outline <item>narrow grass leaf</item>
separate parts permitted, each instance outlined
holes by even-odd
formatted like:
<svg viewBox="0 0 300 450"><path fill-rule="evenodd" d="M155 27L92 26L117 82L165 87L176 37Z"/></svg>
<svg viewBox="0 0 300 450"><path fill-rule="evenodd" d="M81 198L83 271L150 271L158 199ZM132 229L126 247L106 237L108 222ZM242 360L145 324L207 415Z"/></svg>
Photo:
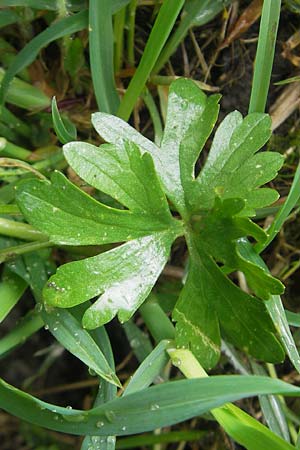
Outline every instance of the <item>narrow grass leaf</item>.
<svg viewBox="0 0 300 450"><path fill-rule="evenodd" d="M289 430L286 417L283 408L283 401L279 397L270 395L268 396L260 396L259 400L263 414L267 424L271 431L272 431L288 442L290 442L290 437ZM257 364L255 361L251 361L251 366L255 375L268 375L262 365Z"/></svg>
<svg viewBox="0 0 300 450"><path fill-rule="evenodd" d="M119 100L115 85L113 67L113 45L114 39L112 23L112 9L110 0L90 0L89 11L89 45L91 72L95 94L99 110L107 113L115 114L118 108Z"/></svg>
<svg viewBox="0 0 300 450"><path fill-rule="evenodd" d="M289 326L282 303L281 299L279 295L273 295L265 304L266 307L277 331L286 352L297 371L300 372L300 356L289 327ZM243 238L238 241L238 248L245 254L247 254L247 258L259 266L260 266L266 270L268 270L263 260L256 252L251 245L247 239Z"/></svg>
<svg viewBox="0 0 300 450"><path fill-rule="evenodd" d="M171 341L167 340L162 340L157 346L147 357L141 364L132 377L124 392L123 396L125 396L144 389L148 387L160 374L168 362L169 361L169 357L166 351L167 347L169 346ZM152 404L152 409L155 410L157 406L156 404Z"/></svg>
<svg viewBox="0 0 300 450"><path fill-rule="evenodd" d="M254 112L264 112L270 83L272 69L275 50L276 40L281 8L281 0L264 0L263 5L258 42L252 87L249 109L249 113Z"/></svg>
<svg viewBox="0 0 300 450"><path fill-rule="evenodd" d="M114 358L110 342L109 337L104 327L101 327L90 333L94 339L98 346L102 351L110 366L114 371L115 369ZM107 436L103 437L95 436L86 436L82 443L81 450L97 450L101 447L101 450L115 450L115 436ZM96 398L94 402L94 407L98 406L112 400L116 397L117 391L117 387L114 385L104 380L102 380L99 385L98 392ZM101 428L103 422L99 422L97 426Z"/></svg>
<svg viewBox="0 0 300 450"><path fill-rule="evenodd" d="M11 386L3 380L0 381L0 408L28 422L54 430L79 435L129 435L152 430L184 421L231 402L258 395L278 394L295 397L300 397L300 388L275 379L258 376L230 376L215 376L204 379L195 379L166 382L109 402L105 404L87 411L65 408L44 402ZM155 410L151 409L152 404L158 405Z"/></svg>
<svg viewBox="0 0 300 450"><path fill-rule="evenodd" d="M275 450L292 450L294 447L256 420L242 410L232 404L225 404L224 406L212 409L211 413L219 423L232 438L248 450L264 450L267 448L271 448ZM192 353L188 350L181 349L169 349L168 352L174 365L178 367L187 378L193 379L209 377Z"/></svg>
<svg viewBox="0 0 300 450"><path fill-rule="evenodd" d="M285 310L285 314L288 321L289 325L296 327L300 327L300 314Z"/></svg>
<svg viewBox="0 0 300 450"><path fill-rule="evenodd" d="M14 77L14 73L11 78L9 74L9 68L6 72L0 67L0 93L5 83L5 79L10 78L6 85L5 90L6 100L10 103L17 106L31 111L48 107L50 104L50 100L48 96L36 87L24 81ZM15 60L16 59L20 56L16 56Z"/></svg>
<svg viewBox="0 0 300 450"><path fill-rule="evenodd" d="M168 41L161 53L152 71L154 75L159 72L167 62L183 40L190 28L194 26L200 26L204 25L210 21L226 7L231 1L227 0L207 0L200 2L197 0L186 0L184 8L184 14L183 14L179 25Z"/></svg>
<svg viewBox="0 0 300 450"><path fill-rule="evenodd" d="M174 0L167 0L163 2L149 37L140 62L134 76L131 81L122 100L119 108L117 114L119 117L127 121L128 120L136 102L144 87L147 81L161 51L174 25L178 15L184 3L184 0L179 0L174 4Z"/></svg>
<svg viewBox="0 0 300 450"><path fill-rule="evenodd" d="M179 431L165 432L157 434L143 434L139 436L129 437L121 439L116 443L116 447L118 450L133 449L135 448L140 449L141 447L153 445L158 444L162 444L188 442L198 441L204 437L208 432L204 430L190 430L188 431Z"/></svg>
<svg viewBox="0 0 300 450"><path fill-rule="evenodd" d="M12 10L0 10L0 29L4 27L12 24L17 22L20 18L18 14L14 11Z"/></svg>
<svg viewBox="0 0 300 450"><path fill-rule="evenodd" d="M86 10L65 18L64 18L50 26L34 38L27 44L25 46L14 59L10 66L3 77L0 89L0 104L3 104L10 84L16 74L33 62L41 49L45 47L50 43L60 38L77 32L87 27L88 23L88 18Z"/></svg>
<svg viewBox="0 0 300 450"><path fill-rule="evenodd" d="M40 315L36 309L30 311L23 317L19 321L16 325L10 332L0 339L0 358L1 358L10 353L16 347L25 343L27 339L34 335L37 331L43 327L44 323Z"/></svg>
<svg viewBox="0 0 300 450"><path fill-rule="evenodd" d="M57 105L56 99L57 98L53 97L51 106L52 110L52 117L54 129L61 143L65 144L76 139L77 135L77 131L75 125L68 119L62 117L59 112Z"/></svg>
<svg viewBox="0 0 300 450"><path fill-rule="evenodd" d="M44 10L44 9L49 10L57 10L58 8L58 1L54 0L2 0L1 2L1 6L27 7Z"/></svg>
<svg viewBox="0 0 300 450"><path fill-rule="evenodd" d="M289 215L298 202L300 195L300 163L296 170L292 185L290 189L289 193L284 203L279 210L276 215L271 225L267 230L268 236L267 240L263 243L260 243L255 246L256 253L261 253L273 240L281 229L284 223L287 219Z"/></svg>
<svg viewBox="0 0 300 450"><path fill-rule="evenodd" d="M120 383L114 372L108 363L103 354L90 335L86 330L83 330L80 324L69 311L63 310L43 311L42 316L45 322L45 326L49 329L56 339L63 344L63 346L93 370L101 377L113 384L120 386Z"/></svg>
<svg viewBox="0 0 300 450"><path fill-rule="evenodd" d="M20 278L20 277L6 269L2 274L2 279L0 283L0 297L1 301L0 306L0 323L4 320L9 313L18 302L22 296L26 289L27 283Z"/></svg>
<svg viewBox="0 0 300 450"><path fill-rule="evenodd" d="M123 326L125 333L134 354L140 363L150 354L153 349L149 336L144 333L133 321L131 318L130 320L124 323Z"/></svg>

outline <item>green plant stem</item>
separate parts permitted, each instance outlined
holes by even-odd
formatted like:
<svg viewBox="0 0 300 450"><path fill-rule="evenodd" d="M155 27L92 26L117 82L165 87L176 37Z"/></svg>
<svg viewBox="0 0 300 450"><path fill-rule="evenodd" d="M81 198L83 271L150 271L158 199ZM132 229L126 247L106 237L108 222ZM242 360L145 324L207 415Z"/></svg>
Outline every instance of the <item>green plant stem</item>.
<svg viewBox="0 0 300 450"><path fill-rule="evenodd" d="M58 17L61 19L67 16L68 14L68 12L65 0L56 0L57 5Z"/></svg>
<svg viewBox="0 0 300 450"><path fill-rule="evenodd" d="M24 343L27 339L43 327L44 323L40 316L36 310L32 310L18 322L11 332L4 336L0 341L0 359L12 350L19 345Z"/></svg>
<svg viewBox="0 0 300 450"><path fill-rule="evenodd" d="M114 49L115 47L114 56L114 69L116 75L120 72L122 66L124 50L124 36L125 16L126 8L123 8L115 14L114 19L114 34L115 44Z"/></svg>
<svg viewBox="0 0 300 450"><path fill-rule="evenodd" d="M113 66L113 34L112 19L111 0L90 0L89 7L89 45L91 72L95 94L99 110L106 113L114 114L118 108L119 102L119 98L115 86Z"/></svg>
<svg viewBox="0 0 300 450"><path fill-rule="evenodd" d="M4 138L0 138L0 154L6 156L13 158L16 158L22 160L26 160L31 155L31 151L28 150L14 144L8 141Z"/></svg>
<svg viewBox="0 0 300 450"><path fill-rule="evenodd" d="M250 102L249 109L249 113L256 112L264 112L265 110L270 81L274 57L277 33L280 16L281 4L281 0L264 0L260 28L253 79Z"/></svg>
<svg viewBox="0 0 300 450"><path fill-rule="evenodd" d="M144 320L146 325L156 342L160 342L161 340L168 339L173 340L175 336L175 331L174 327L169 319L155 299L154 295L150 295L150 300L144 303L140 308L140 312Z"/></svg>
<svg viewBox="0 0 300 450"><path fill-rule="evenodd" d="M184 0L179 0L175 3L174 0L165 0L161 7L142 56L141 60L135 73L121 102L117 115L121 118L127 121L134 107L135 103L142 91L162 49L171 31L184 3Z"/></svg>
<svg viewBox="0 0 300 450"><path fill-rule="evenodd" d="M31 127L24 122L18 117L13 114L10 110L3 106L2 105L1 114L1 120L18 134L27 138L30 138L32 132Z"/></svg>
<svg viewBox="0 0 300 450"><path fill-rule="evenodd" d="M0 234L5 236L14 237L22 240L35 241L44 241L48 239L46 235L35 229L31 225L24 223L6 219L0 217Z"/></svg>
<svg viewBox="0 0 300 450"><path fill-rule="evenodd" d="M3 250L0 250L0 263L2 263L6 261L14 258L19 255L26 254L24 253L29 253L45 248L51 247L53 245L50 241L46 240L48 241L42 241L32 242L25 244L9 247Z"/></svg>
<svg viewBox="0 0 300 450"><path fill-rule="evenodd" d="M260 243L255 245L255 251L260 254L273 240L279 232L290 213L299 201L300 195L300 163L296 170L293 182L286 200L284 204L280 208L277 213L274 220L268 230L268 238L264 243Z"/></svg>
<svg viewBox="0 0 300 450"><path fill-rule="evenodd" d="M155 138L154 140L156 145L160 146L163 134L163 130L160 115L158 109L152 96L148 89L147 88L145 94L142 95L144 102L148 109L153 123L154 129Z"/></svg>
<svg viewBox="0 0 300 450"><path fill-rule="evenodd" d="M6 100L10 103L22 108L29 110L42 109L50 106L50 100L41 90L18 78L14 78L11 82L8 88L7 92L7 96ZM5 71L0 67L0 85L4 78Z"/></svg>
<svg viewBox="0 0 300 450"><path fill-rule="evenodd" d="M225 0L222 2L214 0L207 0L201 1L195 0L191 0L186 2L184 14L182 14L182 19L177 29L172 35L160 55L153 69L153 73L157 73L161 70L184 39L189 29L195 25L202 26L214 18L226 5L230 3L230 0Z"/></svg>
<svg viewBox="0 0 300 450"><path fill-rule="evenodd" d="M269 429L237 407L230 402L221 407L210 409L211 413L217 421L232 438L249 450L266 449L266 443L274 450L292 450L294 447L269 430ZM167 351L174 366L178 367L181 372L188 378L200 378L209 377L193 354L189 350L169 348Z"/></svg>
<svg viewBox="0 0 300 450"><path fill-rule="evenodd" d="M41 161L39 161L33 164L34 169L39 171L42 172L48 172L52 169L62 169L66 167L67 165L63 153L59 151L52 155L48 158Z"/></svg>
<svg viewBox="0 0 300 450"><path fill-rule="evenodd" d="M127 48L128 64L129 66L134 67L135 63L134 40L135 42L135 20L137 4L137 0L131 0L131 1L128 7L128 18L129 16L128 23L127 44Z"/></svg>
<svg viewBox="0 0 300 450"><path fill-rule="evenodd" d="M17 205L15 204L1 204L0 202L0 214L3 215L1 214L17 215L21 215L21 213Z"/></svg>

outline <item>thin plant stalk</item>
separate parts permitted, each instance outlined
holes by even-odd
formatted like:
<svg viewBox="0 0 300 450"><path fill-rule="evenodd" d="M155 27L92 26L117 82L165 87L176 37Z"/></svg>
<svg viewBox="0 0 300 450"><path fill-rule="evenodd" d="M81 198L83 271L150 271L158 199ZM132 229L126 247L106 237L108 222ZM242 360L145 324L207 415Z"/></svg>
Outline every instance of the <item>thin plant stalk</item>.
<svg viewBox="0 0 300 450"><path fill-rule="evenodd" d="M281 0L264 0L259 35L254 72L251 94L249 109L249 113L256 112L264 112L266 105L274 57L277 33L280 16L281 4Z"/></svg>

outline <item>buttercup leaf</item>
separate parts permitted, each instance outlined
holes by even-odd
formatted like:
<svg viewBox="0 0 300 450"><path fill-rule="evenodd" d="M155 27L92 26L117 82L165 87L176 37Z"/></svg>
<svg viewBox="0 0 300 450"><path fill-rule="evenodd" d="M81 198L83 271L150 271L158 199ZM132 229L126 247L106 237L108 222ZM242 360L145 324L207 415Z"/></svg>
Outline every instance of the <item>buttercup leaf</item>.
<svg viewBox="0 0 300 450"><path fill-rule="evenodd" d="M51 179L53 183L32 179L21 182L17 191L17 199L23 214L35 227L49 235L52 242L63 245L91 245L120 242L147 235L153 231L164 230L167 226L166 221L174 222L169 212L165 211L164 222L161 221L161 214L159 217L136 213L126 210L121 210L108 207L98 202L71 183L60 172L54 172Z"/></svg>
<svg viewBox="0 0 300 450"><path fill-rule="evenodd" d="M98 295L102 294L98 300L88 309L83 318L83 323L85 327L90 329L98 327L108 322L117 314L122 322L128 320L149 294L168 259L171 245L176 235L173 231L164 231L132 241L100 255L67 264L59 268L56 275L52 276L44 290L45 301L53 306L68 307L74 306Z"/></svg>
<svg viewBox="0 0 300 450"><path fill-rule="evenodd" d="M206 311L206 304L210 305L208 321L211 321L215 313L218 316L221 330L229 341L244 351L259 359L275 362L283 361L284 355L282 347L275 335L275 328L268 314L263 302L245 293L224 276L220 269L208 254L204 252L198 238L195 236L190 238L189 247L193 263L192 270L198 278L198 305L195 300L193 307L189 311L186 304L180 298L175 307L173 317L177 322L176 328L178 329L177 339L179 345L189 346L195 355L199 356L200 349L207 354L201 360L210 367L209 363L216 358L216 349L211 345L206 345L202 342L216 342L216 327L207 327L204 317L197 324L197 335L202 337L197 341L195 337L196 330L190 330L197 320L194 315L200 311Z"/></svg>
<svg viewBox="0 0 300 450"><path fill-rule="evenodd" d="M188 276L172 315L173 320L176 321L176 342L178 346L186 348L191 348L194 354L205 368L209 369L215 366L220 356L220 345L221 341L220 334L218 317L215 309L211 303L209 296L207 296L206 275L193 258L190 263Z"/></svg>
<svg viewBox="0 0 300 450"><path fill-rule="evenodd" d="M132 211L151 215L151 218L159 218L159 220L169 222L171 217L168 205L155 171L151 156L146 153L142 156L136 144L125 141L121 148L116 145L103 145L99 148L90 144L73 142L64 146L64 154L70 165L83 180L117 200Z"/></svg>
<svg viewBox="0 0 300 450"><path fill-rule="evenodd" d="M271 134L271 121L269 115L258 113L253 113L244 118L236 111L229 114L220 125L215 135L210 153L205 164L196 181L194 191L190 199L196 209L208 209L212 207L216 193L224 198L241 198L246 200L244 215L253 215L256 208L267 205L279 198L275 190L271 196L264 191L259 195L253 195L258 187L273 179L282 165L283 159L281 155L277 153L267 152L259 154L255 154L267 141Z"/></svg>
<svg viewBox="0 0 300 450"><path fill-rule="evenodd" d="M62 308L68 308L96 298L83 317L83 324L88 330L101 326L117 315L122 322L128 320L150 293L169 257L172 244L178 236L185 236L189 255L189 264L187 278L172 315L176 325L177 345L191 348L201 363L207 368L213 367L219 359L221 335L237 347L260 359L272 362L282 361L284 357L282 348L276 336L276 330L264 302L283 292L285 286L246 254L238 243L249 236L261 244L267 241L267 233L250 219L256 209L274 202L279 197L275 190L261 187L275 176L282 164L282 156L272 152L259 152L270 137L270 117L265 114L253 113L244 118L237 110L228 115L218 127L204 165L196 177L195 165L217 119L219 95L206 96L192 80L178 79L170 85L165 129L160 148L119 118L103 113L94 113L91 119L96 130L107 143L98 147L89 143L71 142L64 146L64 154L69 164L82 180L116 200L121 207L111 208L97 201L72 184L61 173L54 173L51 182L29 179L18 186L17 200L23 214L33 225L47 235L53 243L60 245L95 245L111 243L123 244L104 253L64 265L50 279L43 291L44 299L47 304ZM245 275L251 294L244 292L229 279L219 266L226 265L227 272L242 271ZM167 198L172 202L173 216L170 211Z"/></svg>

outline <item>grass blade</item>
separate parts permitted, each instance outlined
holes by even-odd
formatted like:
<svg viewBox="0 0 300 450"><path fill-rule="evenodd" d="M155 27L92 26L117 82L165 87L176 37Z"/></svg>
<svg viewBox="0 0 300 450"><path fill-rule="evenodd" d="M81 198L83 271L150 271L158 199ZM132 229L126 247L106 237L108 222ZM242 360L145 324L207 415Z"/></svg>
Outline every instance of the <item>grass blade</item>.
<svg viewBox="0 0 300 450"><path fill-rule="evenodd" d="M290 450L294 447L271 431L266 427L239 408L232 404L227 404L221 407L212 409L211 412L214 417L231 437L240 444L244 446L248 450L264 450L267 448L272 448L272 450ZM177 349L170 349L168 352L175 366L179 367L183 374L188 378L202 378L208 376L193 354L189 350Z"/></svg>
<svg viewBox="0 0 300 450"><path fill-rule="evenodd" d="M292 185L286 200L280 209L277 213L274 220L268 230L268 239L262 244L257 244L255 247L256 252L260 253L271 243L282 227L284 223L293 209L296 205L300 197L300 163L296 170Z"/></svg>
<svg viewBox="0 0 300 450"><path fill-rule="evenodd" d="M300 357L297 348L290 330L289 326L282 303L280 296L272 296L269 300L265 302L266 307L279 334L281 340L286 352L297 371L300 373ZM239 251L241 251L249 260L268 271L268 269L263 260L256 252L251 245L247 239L243 238L244 239L239 239L238 244Z"/></svg>
<svg viewBox="0 0 300 450"><path fill-rule="evenodd" d="M119 103L119 99L115 87L113 67L113 44L114 40L112 22L111 0L90 0L89 13L89 46L91 71L95 94L99 110L105 112L112 114L116 113Z"/></svg>
<svg viewBox="0 0 300 450"><path fill-rule="evenodd" d="M62 144L65 144L72 141L76 140L77 136L77 132L76 128L73 123L69 120L63 119L59 112L57 105L56 99L57 98L53 97L51 106L52 108L52 117L54 129L58 138Z"/></svg>
<svg viewBox="0 0 300 450"><path fill-rule="evenodd" d="M101 447L101 450L115 450L115 436L107 436L103 437L95 436L86 436L81 446L81 450L97 450ZM115 369L114 359L112 350L109 338L107 334L104 326L90 333L99 347L102 351L109 364L112 369ZM103 380L99 386L98 393L94 403L94 407L98 406L107 402L114 399L117 393L117 387Z"/></svg>
<svg viewBox="0 0 300 450"><path fill-rule="evenodd" d="M59 311L55 310L53 312L49 312L42 310L41 314L46 326L58 341L70 352L78 358L85 364L93 370L101 377L107 381L120 387L120 382L101 351L87 331L83 329L80 324L70 312L61 308Z"/></svg>
<svg viewBox="0 0 300 450"><path fill-rule="evenodd" d="M183 40L189 30L193 25L202 26L210 21L218 14L219 14L230 1L225 1L207 0L200 2L197 0L188 0L185 5L185 12L178 27L171 37L162 51L153 69L153 74L158 73L167 62Z"/></svg>
<svg viewBox="0 0 300 450"><path fill-rule="evenodd" d="M259 399L262 411L265 418L267 424L271 431L280 436L288 442L290 442L290 438L288 426L283 408L282 408L284 400L281 401L277 396L260 396ZM254 374L259 375L267 375L263 367L255 362L256 361L251 361L251 364Z"/></svg>
<svg viewBox="0 0 300 450"><path fill-rule="evenodd" d="M171 341L166 340L162 340L157 346L147 357L142 363L134 374L126 388L123 396L139 391L148 387L162 371L165 366L169 360L166 350ZM153 410L156 410L155 405L154 403Z"/></svg>
<svg viewBox="0 0 300 450"><path fill-rule="evenodd" d="M249 113L256 112L264 112L266 104L270 82L273 63L276 41L277 32L280 16L281 4L281 0L264 0L260 28L253 79L250 102L249 109Z"/></svg>
<svg viewBox="0 0 300 450"><path fill-rule="evenodd" d="M285 310L285 312L289 325L296 327L300 327L300 314L298 313L294 313L290 311Z"/></svg>
<svg viewBox="0 0 300 450"><path fill-rule="evenodd" d="M140 330L140 328L134 323L132 319L124 323L123 328L125 332L130 345L138 361L141 362L150 354L153 349L151 342L148 336Z"/></svg>
<svg viewBox="0 0 300 450"><path fill-rule="evenodd" d="M15 75L34 61L40 50L52 42L60 38L77 32L87 27L87 20L88 18L86 10L81 12L67 17L53 24L46 29L30 41L19 53L15 58L3 77L0 89L0 105L4 102L9 86Z"/></svg>
<svg viewBox="0 0 300 450"><path fill-rule="evenodd" d="M49 97L36 87L31 85L24 81L17 78L13 78L15 74L13 74L11 78L9 74L9 68L6 72L0 67L0 95L4 84L7 82L5 80L8 76L8 82L6 85L5 90L6 100L10 103L22 108L30 110L45 108L50 105L50 101ZM21 53L15 57L14 62L18 58ZM0 113L3 114L5 121L5 113ZM13 61L11 68L14 63Z"/></svg>
<svg viewBox="0 0 300 450"><path fill-rule="evenodd" d="M57 10L58 6L57 7L58 2L55 0L2 0L1 5L2 6L14 6L28 7L38 9L53 10Z"/></svg>
<svg viewBox="0 0 300 450"><path fill-rule="evenodd" d="M2 10L4 11L0 11L0 29L4 27L12 24L18 21L19 20L19 16L14 11L10 10Z"/></svg>
<svg viewBox="0 0 300 450"><path fill-rule="evenodd" d="M207 432L203 430L197 431L192 430L188 431L176 431L157 434L144 434L140 436L129 437L122 439L118 441L116 447L118 450L125 449L143 448L147 446L158 444L162 444L186 442L198 441L205 436Z"/></svg>
<svg viewBox="0 0 300 450"><path fill-rule="evenodd" d="M30 337L43 327L44 323L40 316L38 312L34 309L27 313L17 324L10 333L9 333L0 340L0 358L1 358L10 353L13 349L22 344Z"/></svg>
<svg viewBox="0 0 300 450"><path fill-rule="evenodd" d="M50 429L77 435L92 435L99 436L112 435L123 436L148 431L178 423L224 405L237 400L258 395L281 394L287 396L300 397L300 388L275 379L259 376L230 376L215 376L199 379L182 380L163 383L112 401L88 411L64 408L44 402L7 384L4 380L0 380L0 408L28 422ZM281 450L294 448L281 440L286 446L281 448ZM158 407L154 410L149 407L155 403ZM265 448L280 449L274 446ZM256 420L250 418L251 423Z"/></svg>
<svg viewBox="0 0 300 450"><path fill-rule="evenodd" d="M0 323L3 321L12 309L15 306L22 296L27 286L27 283L15 274L7 270L5 270L2 276L2 279L0 283L0 296L1 300L0 307Z"/></svg>
<svg viewBox="0 0 300 450"><path fill-rule="evenodd" d="M128 120L133 109L136 101L141 93L164 45L171 32L171 31L184 3L184 0L178 0L175 4L173 0L165 0L162 5L151 32L138 67L122 100L117 114L121 118L127 121Z"/></svg>

